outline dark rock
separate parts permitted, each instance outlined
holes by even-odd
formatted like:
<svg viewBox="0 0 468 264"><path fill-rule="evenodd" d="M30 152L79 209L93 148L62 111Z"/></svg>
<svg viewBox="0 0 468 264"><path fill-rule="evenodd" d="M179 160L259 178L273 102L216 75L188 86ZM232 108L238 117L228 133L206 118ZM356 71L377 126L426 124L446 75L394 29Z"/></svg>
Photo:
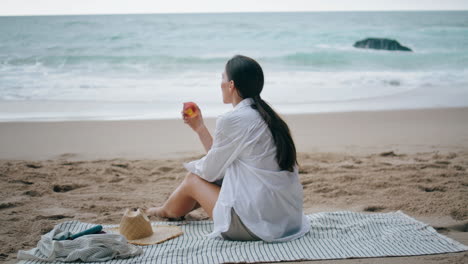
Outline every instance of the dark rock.
<svg viewBox="0 0 468 264"><path fill-rule="evenodd" d="M357 48L377 49L380 50L401 51L413 51L409 48L401 45L398 41L390 39L380 38L369 38L359 41L357 41L353 46Z"/></svg>

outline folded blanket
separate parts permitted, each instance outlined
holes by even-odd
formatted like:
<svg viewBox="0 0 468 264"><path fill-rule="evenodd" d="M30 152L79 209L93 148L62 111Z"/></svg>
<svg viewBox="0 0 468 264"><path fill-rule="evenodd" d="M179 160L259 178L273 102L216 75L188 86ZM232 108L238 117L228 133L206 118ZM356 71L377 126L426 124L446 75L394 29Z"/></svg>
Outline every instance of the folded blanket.
<svg viewBox="0 0 468 264"><path fill-rule="evenodd" d="M406 215L400 211L387 213L358 213L346 211L336 212L318 213L307 215L311 225L311 231L302 237L291 241L278 243L269 243L262 241L253 241L243 242L223 240L222 238L212 239L203 236L212 232L213 222L208 220L200 221L155 222L151 224L169 224L180 225L184 232L183 235L160 244L141 247L144 253L133 258L114 260L109 260L108 263L209 263L242 262L246 263L309 260L377 257L392 256L408 256L466 251L468 247L436 232L433 228ZM75 221L62 223L64 228L73 229L73 233L87 229L91 225ZM118 225L103 225L104 230ZM24 263L38 263L29 261Z"/></svg>
<svg viewBox="0 0 468 264"><path fill-rule="evenodd" d="M116 258L125 258L135 256L140 254L144 251L138 247L128 243L124 236L116 234L95 234L82 236L73 240L54 240L54 238L69 232L73 233L77 233L75 230L79 229L80 232L94 226L91 224L81 223L76 221L72 221L59 224L50 232L42 236L36 248L27 251L19 250L17 258L21 260L61 261L66 262L76 261L93 262L98 262L105 261Z"/></svg>

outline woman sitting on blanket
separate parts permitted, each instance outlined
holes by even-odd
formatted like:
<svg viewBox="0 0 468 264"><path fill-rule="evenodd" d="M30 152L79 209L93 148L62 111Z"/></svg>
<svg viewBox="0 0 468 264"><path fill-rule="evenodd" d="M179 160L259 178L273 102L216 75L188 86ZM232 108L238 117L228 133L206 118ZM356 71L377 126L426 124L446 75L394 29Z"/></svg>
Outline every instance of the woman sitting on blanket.
<svg viewBox="0 0 468 264"><path fill-rule="evenodd" d="M214 221L213 231L206 236L213 238L220 237L229 240L262 240L268 242L282 242L301 237L310 230L309 222L303 213L303 190L299 180L295 145L287 125L280 117L260 96L264 83L264 75L261 67L254 59L237 54L227 62L222 77L221 87L224 104L233 104L233 109L217 118L213 139L204 123L200 110L198 108L199 115L191 118L183 116L184 121L197 133L207 153L203 158L183 164L189 172L183 181L170 196L161 207L146 208L146 214L167 218L182 217L201 206Z"/></svg>

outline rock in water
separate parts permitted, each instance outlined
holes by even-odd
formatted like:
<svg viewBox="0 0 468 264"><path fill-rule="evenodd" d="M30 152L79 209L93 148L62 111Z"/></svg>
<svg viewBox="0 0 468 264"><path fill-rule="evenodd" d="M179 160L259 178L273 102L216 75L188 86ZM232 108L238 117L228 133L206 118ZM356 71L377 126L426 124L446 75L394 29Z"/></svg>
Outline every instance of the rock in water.
<svg viewBox="0 0 468 264"><path fill-rule="evenodd" d="M389 39L379 38L369 38L359 41L357 41L353 46L357 48L378 49L388 50L395 51L393 50L406 51L413 51L409 48L401 45L398 41Z"/></svg>

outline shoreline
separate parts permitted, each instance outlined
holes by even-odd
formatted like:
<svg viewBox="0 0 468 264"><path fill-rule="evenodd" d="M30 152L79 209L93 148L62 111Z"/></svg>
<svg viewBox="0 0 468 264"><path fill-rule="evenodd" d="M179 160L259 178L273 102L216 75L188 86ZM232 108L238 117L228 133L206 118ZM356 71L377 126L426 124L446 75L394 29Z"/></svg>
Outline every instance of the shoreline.
<svg viewBox="0 0 468 264"><path fill-rule="evenodd" d="M44 122L0 122L0 159L14 159L41 160L59 158L69 158L77 160L116 158L126 158L131 159L177 157L204 153L204 149L197 136L188 125L184 124L182 118L161 120L56 121ZM290 128L298 152L324 152L367 153L390 150L412 152L438 150L445 151L468 149L468 107L463 108L445 108L406 110L364 111L282 115ZM205 118L205 124L213 134L216 118Z"/></svg>
<svg viewBox="0 0 468 264"><path fill-rule="evenodd" d="M0 101L0 123L21 122L51 122L106 121L131 121L135 120L142 121L171 120L178 119L183 101L169 103L165 102L147 101L104 102L96 101L72 101L56 100L52 101L42 100L22 101L16 100ZM364 99L353 99L341 101L334 101L299 103L275 103L271 106L282 116L291 115L342 113L402 111L443 109L466 108L468 104L460 99L465 94L459 94L457 99L449 101L445 98L438 103L426 103L418 101L417 98L426 96L417 89L412 91L390 95L372 97ZM215 118L221 114L232 109L230 104L199 102L204 116L208 118ZM434 95L435 97L444 95Z"/></svg>
<svg viewBox="0 0 468 264"><path fill-rule="evenodd" d="M468 108L468 106L439 107L434 106L434 107L413 108L381 109L352 110L344 110L328 111L296 113L280 113L274 109L281 117L288 116L294 117L295 116L314 115L337 114L367 113L384 112L412 111L441 110L451 110ZM98 119L99 117L94 118L96 119L66 119L52 120L54 119L46 120L34 120L30 119L20 120L0 120L0 124L11 123L41 123L64 122L107 122L140 121L158 121L177 120L181 119L173 117L147 118L131 118L127 119L123 118L119 119ZM216 119L216 116L208 116L203 118L206 120L209 119ZM223 111L218 114L224 113Z"/></svg>

